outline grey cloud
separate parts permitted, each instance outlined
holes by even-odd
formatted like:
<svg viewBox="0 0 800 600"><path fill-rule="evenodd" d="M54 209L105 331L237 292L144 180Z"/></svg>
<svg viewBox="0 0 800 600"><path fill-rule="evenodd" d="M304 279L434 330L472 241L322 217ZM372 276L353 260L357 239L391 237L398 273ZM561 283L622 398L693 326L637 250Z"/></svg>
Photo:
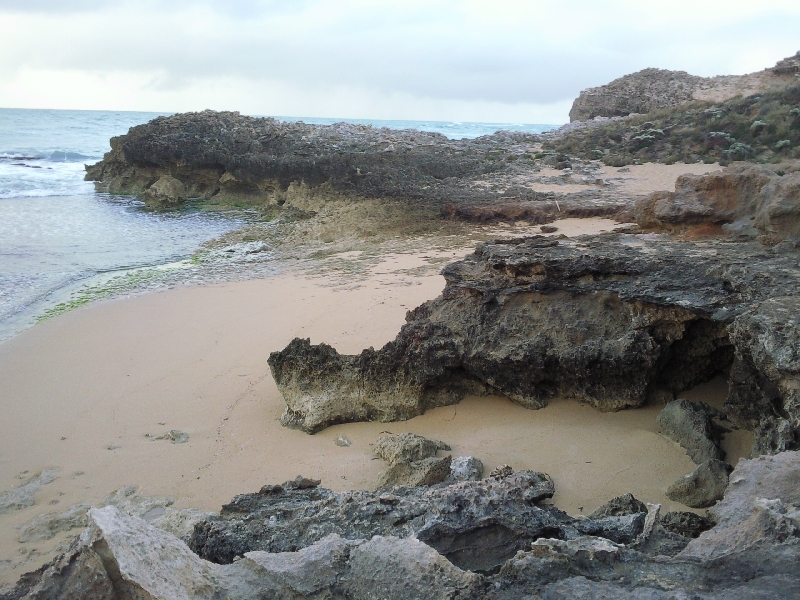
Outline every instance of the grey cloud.
<svg viewBox="0 0 800 600"><path fill-rule="evenodd" d="M427 12L367 10L350 12L328 22L313 17L310 7L330 8L331 4L320 0L303 2L229 2L176 0L166 12L159 9L147 27L128 32L110 25L85 40L65 31L53 39L10 50L19 54L0 61L46 68L74 68L105 72L122 69L161 73L149 84L152 90L177 90L196 80L233 76L259 80L275 80L312 90L344 85L446 100L493 101L508 103L550 103L572 98L582 89L649 66L688 69L687 57L675 52L678 43L687 47L718 38L717 54L779 36L796 37L800 22L773 14L739 23L688 23L680 32L632 26L610 20L577 46L537 40L536 29L461 29L446 9L459 5L450 0ZM186 26L179 11L189 5L210 7L222 16L207 29L199 33ZM73 4L99 7L113 4L102 0L73 0ZM695 65L721 60L719 56L700 56ZM45 0L28 0L26 4L43 7L56 3ZM0 7L18 2L6 0Z"/></svg>

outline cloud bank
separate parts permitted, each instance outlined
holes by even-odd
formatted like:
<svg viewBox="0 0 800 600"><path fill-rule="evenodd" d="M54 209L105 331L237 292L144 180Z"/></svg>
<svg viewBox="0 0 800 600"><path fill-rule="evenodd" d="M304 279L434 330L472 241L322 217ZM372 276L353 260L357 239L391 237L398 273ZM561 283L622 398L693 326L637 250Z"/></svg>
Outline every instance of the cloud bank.
<svg viewBox="0 0 800 600"><path fill-rule="evenodd" d="M705 76L759 70L800 49L800 5L796 1L766 0L759 3L728 1L649 3L625 0L597 1L441 0L437 2L414 0L258 0L174 0L170 2L90 0L0 0L0 106L172 111L212 108L274 115L556 123L566 121L570 103L580 90L646 67L678 69Z"/></svg>

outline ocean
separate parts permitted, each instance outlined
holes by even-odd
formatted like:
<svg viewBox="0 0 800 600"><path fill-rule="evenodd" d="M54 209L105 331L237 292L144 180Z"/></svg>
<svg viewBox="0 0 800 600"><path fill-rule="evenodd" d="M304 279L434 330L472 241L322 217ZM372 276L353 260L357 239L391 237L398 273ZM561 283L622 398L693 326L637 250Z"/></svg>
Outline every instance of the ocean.
<svg viewBox="0 0 800 600"><path fill-rule="evenodd" d="M137 112L0 109L0 343L36 322L43 315L68 301L82 288L143 269L181 267L203 243L244 225L253 216L245 211L210 212L191 207L168 213L154 213L134 198L96 193L92 183L83 181L84 165L95 163L110 149L109 139L162 114ZM281 120L323 124L345 121L383 127L439 132L450 138L476 138L502 129L538 133L558 126L490 123L276 117Z"/></svg>

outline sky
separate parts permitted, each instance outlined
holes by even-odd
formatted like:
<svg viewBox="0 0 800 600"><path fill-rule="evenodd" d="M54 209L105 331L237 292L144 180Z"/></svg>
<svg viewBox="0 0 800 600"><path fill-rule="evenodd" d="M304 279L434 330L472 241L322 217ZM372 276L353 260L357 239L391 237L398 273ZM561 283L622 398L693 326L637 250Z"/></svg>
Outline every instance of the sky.
<svg viewBox="0 0 800 600"><path fill-rule="evenodd" d="M718 1L654 0L438 0L0 0L0 107L152 111L237 110L245 114L306 117L472 121L499 123L567 123L570 105L581 90L648 67L682 70L698 75L740 74L760 70L800 50L800 0Z"/></svg>

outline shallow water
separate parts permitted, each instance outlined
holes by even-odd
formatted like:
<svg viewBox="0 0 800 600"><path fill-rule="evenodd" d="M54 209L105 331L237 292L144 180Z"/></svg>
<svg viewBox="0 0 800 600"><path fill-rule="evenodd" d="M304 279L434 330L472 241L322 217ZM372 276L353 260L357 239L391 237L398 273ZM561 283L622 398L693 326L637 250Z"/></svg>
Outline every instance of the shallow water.
<svg viewBox="0 0 800 600"><path fill-rule="evenodd" d="M124 273L136 268L164 265L188 258L201 244L243 225L250 218L244 213L211 213L190 208L166 214L157 214L147 210L142 203L127 197L95 193L93 183L83 181L84 165L98 162L110 148L109 138L127 133L129 128L157 117L159 113L107 111L81 111L0 109L0 342L33 323L39 315L85 285L95 285L110 273ZM369 120L349 119L348 121L398 129L408 128L439 132L451 138L473 138L503 129L538 133L554 126L545 125ZM284 120L326 124L342 121L335 119L277 117ZM258 256L261 261L269 261L269 252ZM223 262L233 264L228 254Z"/></svg>

